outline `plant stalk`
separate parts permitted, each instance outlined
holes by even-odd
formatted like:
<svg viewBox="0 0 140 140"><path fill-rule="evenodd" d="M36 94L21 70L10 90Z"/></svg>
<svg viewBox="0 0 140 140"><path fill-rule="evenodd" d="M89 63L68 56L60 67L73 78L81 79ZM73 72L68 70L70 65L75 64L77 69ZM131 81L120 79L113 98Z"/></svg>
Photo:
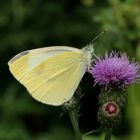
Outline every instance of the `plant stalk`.
<svg viewBox="0 0 140 140"><path fill-rule="evenodd" d="M104 140L111 140L111 131L106 131Z"/></svg>
<svg viewBox="0 0 140 140"><path fill-rule="evenodd" d="M77 110L71 110L70 109L69 114L73 128L76 135L77 140L82 140L82 135L81 135L78 123L78 115L76 111Z"/></svg>

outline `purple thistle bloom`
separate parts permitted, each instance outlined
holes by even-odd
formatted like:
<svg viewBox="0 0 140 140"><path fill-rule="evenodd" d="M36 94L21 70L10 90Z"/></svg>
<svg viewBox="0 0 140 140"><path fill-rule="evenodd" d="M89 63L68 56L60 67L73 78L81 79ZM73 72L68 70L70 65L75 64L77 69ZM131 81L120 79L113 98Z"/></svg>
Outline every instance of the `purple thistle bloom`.
<svg viewBox="0 0 140 140"><path fill-rule="evenodd" d="M95 60L93 65L89 68L89 73L93 76L95 84L103 85L106 87L116 85L120 88L120 87L123 88L127 85L129 85L135 83L140 78L140 74L138 73L140 69L140 67L137 63L133 61L129 61L129 59L126 54L117 53L115 52L111 52L109 56L106 52L105 58L99 57Z"/></svg>

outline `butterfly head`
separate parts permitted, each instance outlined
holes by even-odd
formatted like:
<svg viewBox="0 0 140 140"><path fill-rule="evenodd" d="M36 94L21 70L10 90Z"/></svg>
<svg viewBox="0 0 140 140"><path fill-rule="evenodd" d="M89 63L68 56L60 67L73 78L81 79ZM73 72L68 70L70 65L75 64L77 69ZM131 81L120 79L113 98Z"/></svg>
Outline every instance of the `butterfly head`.
<svg viewBox="0 0 140 140"><path fill-rule="evenodd" d="M82 49L84 53L88 56L88 59L92 59L92 57L94 54L94 45L92 44L90 44L86 46Z"/></svg>
<svg viewBox="0 0 140 140"><path fill-rule="evenodd" d="M82 49L84 55L87 60L88 66L91 64L93 56L94 56L94 45L92 44L90 44L88 45L83 48Z"/></svg>

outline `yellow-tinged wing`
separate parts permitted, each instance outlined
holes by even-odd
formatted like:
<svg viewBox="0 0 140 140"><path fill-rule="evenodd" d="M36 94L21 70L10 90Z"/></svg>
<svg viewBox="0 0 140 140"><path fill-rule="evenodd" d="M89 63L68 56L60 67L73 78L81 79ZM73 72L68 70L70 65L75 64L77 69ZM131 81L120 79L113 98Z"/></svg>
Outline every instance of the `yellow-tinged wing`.
<svg viewBox="0 0 140 140"><path fill-rule="evenodd" d="M69 47L49 47L47 48L37 49L23 52L19 54L9 61L9 67L11 72L17 80L19 80L28 90L31 95L37 100L43 103L54 105L60 105L67 101L71 98L80 82L80 81L84 74L86 70L87 66L87 61L81 50Z"/></svg>

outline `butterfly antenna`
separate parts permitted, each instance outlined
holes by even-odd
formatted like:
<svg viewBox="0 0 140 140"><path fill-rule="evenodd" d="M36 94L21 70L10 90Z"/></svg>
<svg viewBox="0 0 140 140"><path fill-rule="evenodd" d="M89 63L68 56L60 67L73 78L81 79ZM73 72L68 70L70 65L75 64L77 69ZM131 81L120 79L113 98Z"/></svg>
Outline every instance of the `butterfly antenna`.
<svg viewBox="0 0 140 140"><path fill-rule="evenodd" d="M100 37L109 30L107 29L106 29L100 33L94 38L91 40L90 44L93 44L95 40L96 40Z"/></svg>
<svg viewBox="0 0 140 140"><path fill-rule="evenodd" d="M95 40L96 40L100 37L105 33L111 29L108 27L106 27L105 30L100 33L94 38L93 38L89 44L89 46L90 46L94 47L96 43ZM97 58L97 55L96 57L95 53L92 54Z"/></svg>

